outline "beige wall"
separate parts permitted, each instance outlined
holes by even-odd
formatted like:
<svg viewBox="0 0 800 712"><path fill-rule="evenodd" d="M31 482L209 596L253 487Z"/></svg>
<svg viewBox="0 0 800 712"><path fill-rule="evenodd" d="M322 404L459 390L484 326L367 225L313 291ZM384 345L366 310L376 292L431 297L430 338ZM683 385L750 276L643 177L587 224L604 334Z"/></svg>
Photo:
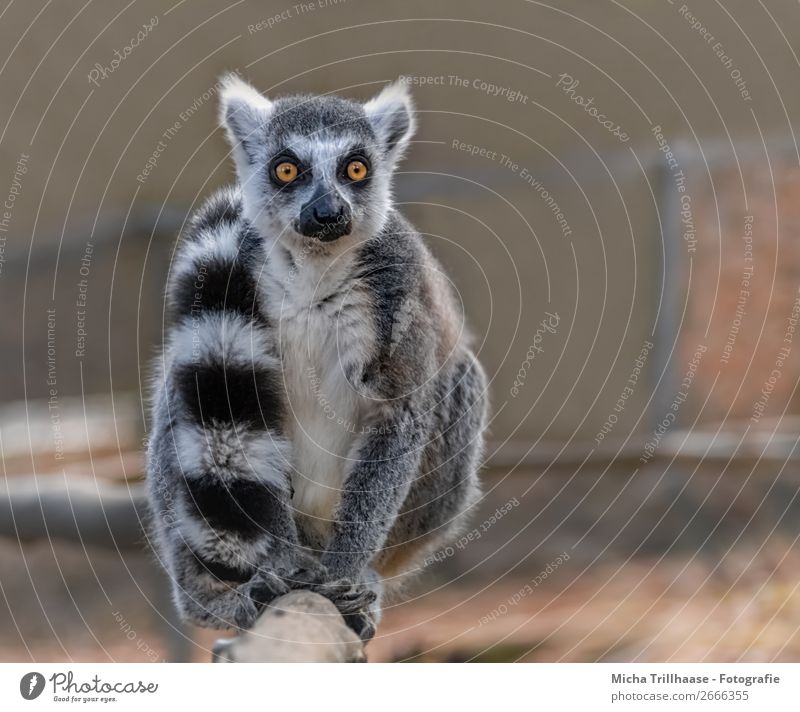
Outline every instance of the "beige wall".
<svg viewBox="0 0 800 712"><path fill-rule="evenodd" d="M55 305L59 396L93 390L139 390L144 367L160 338L161 288L175 228L195 201L232 177L224 143L216 126L214 97L202 98L223 70L238 69L265 92L338 92L364 99L396 75L445 77L444 84L416 87L421 131L398 180L398 199L445 263L460 291L493 381L494 438L526 441L576 438L591 441L614 407L646 339L656 341L647 369L615 428L614 436L650 428L652 414L637 424L680 323L672 273L665 274L673 292L659 313L662 335L652 336L663 279L662 225L672 248L680 236L651 125L660 124L670 145L683 144L685 169L706 180L702 149L713 144L716 165L736 160L730 143L760 147L760 130L777 155L794 162L794 148L785 139L800 109L797 91L797 61L768 16L745 1L725 3L728 13L695 1L692 7L721 41L754 98L746 102L720 60L680 14L678 2L601 3L585 0L547 4L518 1L493 3L435 2L373 3L349 0L303 13L290 2L208 2L160 3L141 0L135 4L55 2L35 21L38 4L13 3L0 22L2 57L0 120L0 195L12 184L19 155L29 154L7 233L0 285L5 292L3 350L13 356L0 378L6 398L47 395L47 309ZM631 139L621 143L555 85L564 72L581 82L575 91L593 100ZM80 270L87 240L94 244L86 307L87 354L76 359ZM159 22L112 74L92 85L86 77L96 62L106 66L151 17ZM722 193L733 214L742 192L735 180L697 188L697 200L712 201ZM768 9L796 46L797 9L776 1ZM539 192L524 180L525 168L558 203L571 234L567 236ZM703 205L703 246L720 246L715 210ZM771 197L764 152L748 162L748 175ZM511 387L534 339L542 346L515 397ZM164 134L178 123L145 181L137 180ZM547 311L559 314L559 329L536 338L537 327ZM480 86L485 81L518 93L515 101L490 96ZM452 146L455 139L497 155L473 156ZM670 248L669 270L685 268L687 254ZM694 319L710 296L695 289ZM693 278L704 280L716 268L712 257ZM281 13L283 21L257 31L256 24ZM674 381L666 381L659 402L670 403ZM771 53L761 58L748 42ZM504 153L518 168L501 165ZM733 21L746 25L746 39Z"/></svg>

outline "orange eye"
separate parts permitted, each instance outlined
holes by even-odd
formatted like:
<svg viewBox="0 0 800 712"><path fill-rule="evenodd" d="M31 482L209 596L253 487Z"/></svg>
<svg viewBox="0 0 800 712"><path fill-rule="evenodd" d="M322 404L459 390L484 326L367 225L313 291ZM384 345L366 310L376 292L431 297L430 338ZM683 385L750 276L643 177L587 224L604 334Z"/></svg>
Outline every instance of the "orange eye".
<svg viewBox="0 0 800 712"><path fill-rule="evenodd" d="M275 174L278 180L287 184L295 180L298 174L298 167L293 163L285 160L275 167Z"/></svg>
<svg viewBox="0 0 800 712"><path fill-rule="evenodd" d="M353 160L348 163L346 171L350 180L355 181L361 181L367 176L368 170L366 165L361 160Z"/></svg>

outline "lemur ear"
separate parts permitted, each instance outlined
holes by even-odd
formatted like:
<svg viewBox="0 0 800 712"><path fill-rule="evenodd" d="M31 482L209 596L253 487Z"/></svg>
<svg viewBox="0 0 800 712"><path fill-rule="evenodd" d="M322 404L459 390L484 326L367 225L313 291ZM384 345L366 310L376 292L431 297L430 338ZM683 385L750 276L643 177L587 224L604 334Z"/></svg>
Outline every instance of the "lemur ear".
<svg viewBox="0 0 800 712"><path fill-rule="evenodd" d="M220 120L225 129L230 143L235 152L242 151L249 162L254 162L257 157L257 146L263 143L263 130L273 111L273 103L249 84L235 74L228 74L221 79L220 102Z"/></svg>
<svg viewBox="0 0 800 712"><path fill-rule="evenodd" d="M378 137L393 158L399 158L407 147L409 141L416 129L416 122L414 105L407 85L401 78L386 86L379 94L364 105L365 112Z"/></svg>

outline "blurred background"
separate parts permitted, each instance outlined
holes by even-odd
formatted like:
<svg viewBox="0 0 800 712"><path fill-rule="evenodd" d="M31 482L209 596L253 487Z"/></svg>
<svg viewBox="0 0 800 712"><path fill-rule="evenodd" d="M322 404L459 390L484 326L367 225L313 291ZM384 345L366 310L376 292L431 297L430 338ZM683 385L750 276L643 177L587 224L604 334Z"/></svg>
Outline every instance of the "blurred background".
<svg viewBox="0 0 800 712"><path fill-rule="evenodd" d="M670 0L501 0L497 2L312 0L307 3L197 0L28 3L4 0L0 9L0 340L0 453L3 465L0 493L0 659L8 661L206 661L215 634L179 625L170 606L166 581L140 527L148 367L162 340L164 283L177 235L193 207L234 174L216 118L217 79L223 71L236 70L268 95L335 92L364 101L401 74L414 86L420 129L395 184L397 200L442 261L459 291L491 384L492 418L482 500L464 537L426 562L406 601L393 602L369 651L372 660L668 661L797 660L800 653L798 452L800 352L800 151L794 128L800 120L800 6L789 0L709 2Z"/></svg>

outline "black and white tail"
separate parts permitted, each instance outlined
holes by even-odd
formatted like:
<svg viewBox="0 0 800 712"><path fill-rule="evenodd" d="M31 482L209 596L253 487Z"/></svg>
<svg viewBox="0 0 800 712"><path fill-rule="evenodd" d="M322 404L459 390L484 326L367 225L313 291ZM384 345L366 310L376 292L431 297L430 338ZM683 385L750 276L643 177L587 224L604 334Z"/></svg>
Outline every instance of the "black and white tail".
<svg viewBox="0 0 800 712"><path fill-rule="evenodd" d="M291 496L289 443L282 433L283 411L280 361L272 342L269 324L260 308L255 277L262 249L257 236L241 216L241 202L236 192L224 191L211 198L194 217L173 261L167 296L170 324L156 380L152 430L148 455L148 484L159 550L176 584L175 596L186 615L210 625L243 625L253 614L252 605L239 599L255 593L250 588L226 599L220 595L219 585L257 583L255 597L268 598L282 592L281 576L293 570L297 547L296 529L288 506Z"/></svg>

